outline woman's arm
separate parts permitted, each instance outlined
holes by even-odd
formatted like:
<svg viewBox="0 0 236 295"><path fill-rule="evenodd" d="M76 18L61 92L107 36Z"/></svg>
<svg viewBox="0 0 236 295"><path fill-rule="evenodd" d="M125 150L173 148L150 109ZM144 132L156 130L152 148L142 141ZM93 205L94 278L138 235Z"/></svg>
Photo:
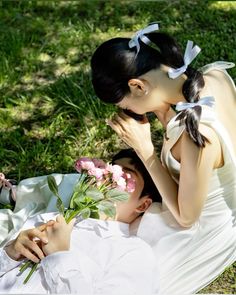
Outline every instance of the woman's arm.
<svg viewBox="0 0 236 295"><path fill-rule="evenodd" d="M162 165L155 152L151 139L149 123L145 122L141 124L133 119L119 116L112 121L110 125L127 144L134 148L137 153L149 172L161 195L165 203L179 224L184 227L189 227L199 218L206 198L211 174L221 151L219 140L215 132L209 127L201 125L200 131L211 143L207 143L205 148L198 148L185 131L180 139L180 160L181 164L179 184L178 186L167 171Z"/></svg>
<svg viewBox="0 0 236 295"><path fill-rule="evenodd" d="M162 197L165 203L179 224L184 227L189 227L199 218L206 198L211 174L214 168L217 156L218 144L216 136L212 134L209 139L211 143L207 143L205 148L201 149L194 144L185 131L180 140L181 148L180 158L181 163L179 185L177 185L162 165L154 151L151 155L140 153L140 157L148 170Z"/></svg>

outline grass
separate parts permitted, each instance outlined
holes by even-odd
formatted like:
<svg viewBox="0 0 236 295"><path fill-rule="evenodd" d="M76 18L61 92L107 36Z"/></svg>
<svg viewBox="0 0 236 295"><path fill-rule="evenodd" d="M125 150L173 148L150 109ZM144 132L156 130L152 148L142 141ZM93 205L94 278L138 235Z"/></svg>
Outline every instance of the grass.
<svg viewBox="0 0 236 295"><path fill-rule="evenodd" d="M0 1L0 139L0 169L9 177L19 180L24 178L56 172L72 172L74 160L83 155L99 157L109 160L112 154L125 146L105 123L105 119L116 111L116 107L104 105L96 98L91 86L89 64L92 53L102 41L115 36L130 36L138 29L153 21L159 21L161 29L174 35L184 47L188 39L193 40L202 48L202 53L194 64L200 66L218 60L236 61L236 51L234 50L236 42L236 2L232 1L146 1L7 1ZM201 293L235 293L235 264L214 282L204 289ZM163 131L159 125L152 121L152 127L157 148L159 153ZM236 69L231 69L230 74L236 78Z"/></svg>

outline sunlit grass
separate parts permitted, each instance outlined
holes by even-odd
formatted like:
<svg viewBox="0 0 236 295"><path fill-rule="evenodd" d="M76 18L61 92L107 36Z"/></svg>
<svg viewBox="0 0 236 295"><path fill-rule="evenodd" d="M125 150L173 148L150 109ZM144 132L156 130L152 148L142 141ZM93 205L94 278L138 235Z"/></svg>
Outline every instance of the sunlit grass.
<svg viewBox="0 0 236 295"><path fill-rule="evenodd" d="M230 11L232 9L236 9L236 2L234 1L212 1L209 6L210 6L210 8L223 10L224 11Z"/></svg>

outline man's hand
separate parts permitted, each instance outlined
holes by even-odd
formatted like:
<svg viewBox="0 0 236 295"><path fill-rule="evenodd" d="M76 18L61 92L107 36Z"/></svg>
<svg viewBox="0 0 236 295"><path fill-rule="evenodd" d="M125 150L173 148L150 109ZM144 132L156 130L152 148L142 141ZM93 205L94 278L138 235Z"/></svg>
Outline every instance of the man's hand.
<svg viewBox="0 0 236 295"><path fill-rule="evenodd" d="M73 219L67 224L63 216L59 215L56 219L56 221L53 226L49 227L46 228L46 231L48 239L48 243L42 245L42 249L44 253L46 256L53 253L60 251L68 251L70 248L70 240L71 234L75 220L76 219Z"/></svg>
<svg viewBox="0 0 236 295"><path fill-rule="evenodd" d="M46 244L48 243L48 239L47 234L45 230L50 227L56 222L52 220L38 227L26 230L20 232L16 239L11 242L10 244L5 247L5 250L9 257L17 261L27 258L32 261L36 263L38 263L41 259L45 257L45 256L41 248L41 245Z"/></svg>

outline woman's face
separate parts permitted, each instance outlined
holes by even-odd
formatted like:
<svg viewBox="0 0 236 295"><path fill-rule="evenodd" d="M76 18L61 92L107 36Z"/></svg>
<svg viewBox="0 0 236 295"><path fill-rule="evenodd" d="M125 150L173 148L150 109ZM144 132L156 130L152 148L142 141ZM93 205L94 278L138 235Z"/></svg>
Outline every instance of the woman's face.
<svg viewBox="0 0 236 295"><path fill-rule="evenodd" d="M130 93L125 96L117 105L121 108L130 110L137 114L144 114L148 112L165 111L169 108L169 104L165 102L167 101L169 96L170 80L171 79L167 78L166 70L162 65L160 69L152 70L138 78L129 80L128 85L129 83Z"/></svg>
<svg viewBox="0 0 236 295"><path fill-rule="evenodd" d="M117 104L117 106L124 110L126 109L138 114L142 115L148 112L152 112L156 110L158 107L158 106L157 102L150 99L147 95L144 97L135 97L131 94L129 94L122 99L122 101Z"/></svg>

